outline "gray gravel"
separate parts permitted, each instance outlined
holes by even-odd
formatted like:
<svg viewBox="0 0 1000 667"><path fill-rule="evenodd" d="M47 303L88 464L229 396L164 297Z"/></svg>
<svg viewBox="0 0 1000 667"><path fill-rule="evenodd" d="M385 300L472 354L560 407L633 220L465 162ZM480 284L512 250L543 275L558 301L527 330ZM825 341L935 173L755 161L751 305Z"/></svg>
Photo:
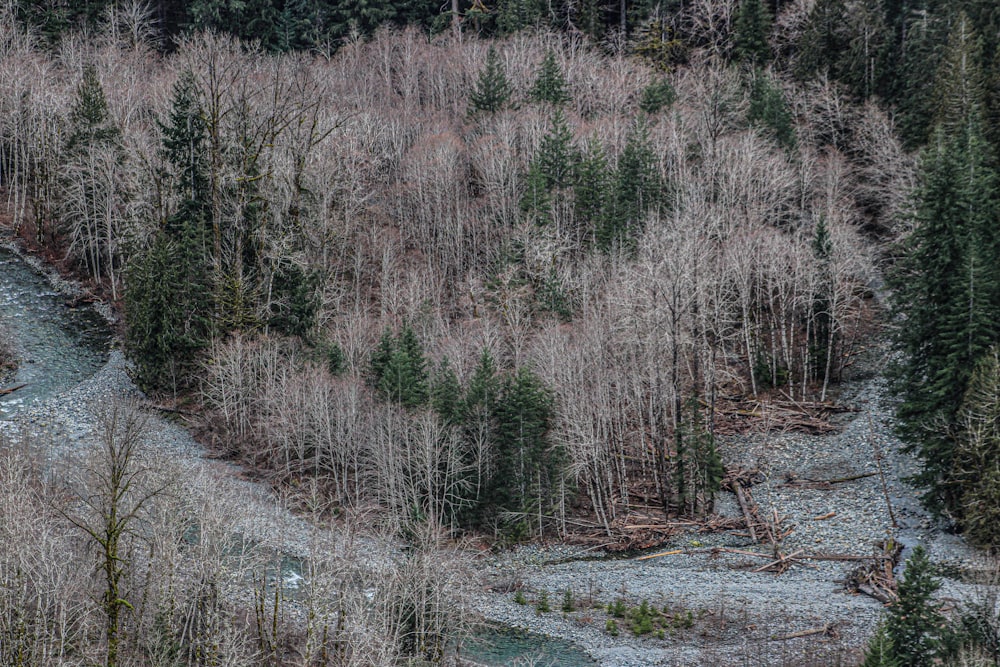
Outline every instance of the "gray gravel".
<svg viewBox="0 0 1000 667"><path fill-rule="evenodd" d="M738 555L681 554L644 561L594 558L594 552L562 546L550 547L528 546L497 556L480 557L481 590L473 605L488 620L573 641L603 665L614 667L655 665L738 664L851 664L881 616L881 605L868 597L846 593L840 583L854 564L818 561L814 567L795 567L781 575L748 571L765 561ZM891 413L880 378L856 380L843 388L839 401L858 410L842 416L842 429L834 435L812 436L792 433L731 439L721 445L726 464L760 468L766 479L753 488L754 497L764 510L774 508L794 530L782 544L785 553L796 549L864 555L871 553L875 542L892 534L908 545L925 544L933 559L957 572L977 565L981 557L960 539L943 531L920 507L919 494L901 480L917 468L913 459L903 453L889 426ZM227 517L245 536L291 555L306 555L319 538L314 528L285 509L267 486L245 480L239 467L210 459L184 428L156 412L150 414L148 447L172 466L190 493L210 512ZM108 397L127 395L139 397L122 355L114 350L102 370L75 388L24 409L12 420L0 423L0 430L46 440L52 460L74 456L96 437L96 408ZM605 632L606 613L597 607L566 614L558 611L564 590L570 589L576 599L601 604L621 597L634 605L645 599L656 606L693 612L694 626L661 639L634 639L624 628L617 638ZM894 528L878 475L820 490L786 486L788 478L826 479L876 471L874 447L884 452L888 493L899 527ZM676 535L663 549L718 545L754 548L744 536L689 534ZM548 590L554 612L538 615L531 605L515 605L509 586L522 585L529 599ZM948 578L941 594L960 602L981 595L982 589ZM836 637L820 635L783 640L775 637L828 625L836 628ZM732 495L721 494L716 507L721 515L740 516ZM66 290L74 287L51 277ZM832 519L814 520L832 512Z"/></svg>
<svg viewBox="0 0 1000 667"><path fill-rule="evenodd" d="M520 582L530 603L542 589L548 591L553 609L558 610L564 591L569 588L577 599L591 599L604 603L622 597L634 606L645 600L662 607L691 610L697 619L693 627L662 639L636 639L623 629L616 639L604 631L607 615L602 609L537 615L532 605L515 605L512 593L484 590L476 604L488 619L574 641L602 664L614 667L660 665L854 664L882 614L882 606L871 598L846 592L841 582L857 564L834 561L813 561L814 567L794 567L782 575L749 571L767 561L737 554L680 554L643 561L615 559L593 560L593 552L578 551L579 561L552 563L573 557L567 550L529 547L484 562L484 587L501 590ZM937 562L959 571L978 566L982 559L976 551L935 523L919 504L919 493L902 481L917 468L913 458L901 452L901 444L891 431L891 410L882 378L854 380L843 388L839 401L856 409L840 416L840 431L823 437L790 433L731 438L721 445L726 464L761 469L766 479L752 488L754 497L764 511L774 509L794 531L783 541L782 550L862 555L872 555L875 543L892 535L908 546L923 544ZM748 538L729 534L704 535L692 532L673 537L661 549L727 546L766 552L767 547L751 545ZM898 527L894 528L879 475L839 484L825 490L788 486L788 479L831 479L877 471L874 448L881 450L888 494ZM960 602L978 598L984 590L947 578L941 594ZM721 516L741 516L733 494L722 493L715 508ZM782 640L774 638L828 625L835 627L835 636L818 635ZM832 519L815 520L832 512Z"/></svg>

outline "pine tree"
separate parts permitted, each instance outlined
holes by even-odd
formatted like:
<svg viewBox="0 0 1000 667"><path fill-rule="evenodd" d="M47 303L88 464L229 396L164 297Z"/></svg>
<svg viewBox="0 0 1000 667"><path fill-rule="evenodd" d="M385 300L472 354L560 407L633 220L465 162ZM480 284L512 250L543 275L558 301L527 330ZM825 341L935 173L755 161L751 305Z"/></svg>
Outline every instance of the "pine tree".
<svg viewBox="0 0 1000 667"><path fill-rule="evenodd" d="M400 404L407 408L416 408L425 405L428 400L428 388L427 365L422 346L411 328L407 323L393 339L386 331L383 335L378 348L373 352L370 365L373 383L377 391L386 399Z"/></svg>
<svg viewBox="0 0 1000 667"><path fill-rule="evenodd" d="M486 62L470 95L470 113L478 112L495 113L503 108L509 101L512 90L501 62L494 46L492 44L487 51Z"/></svg>
<svg viewBox="0 0 1000 667"><path fill-rule="evenodd" d="M796 139L792 115L783 92L780 87L775 84L768 75L758 72L754 78L751 89L748 117L750 124L760 127L782 147L790 151L794 149L796 144Z"/></svg>
<svg viewBox="0 0 1000 667"><path fill-rule="evenodd" d="M448 358L444 357L438 365L432 379L430 391L430 402L431 406L445 424L452 426L458 425L462 418L462 405L463 399L461 386Z"/></svg>
<svg viewBox="0 0 1000 667"><path fill-rule="evenodd" d="M933 576L932 565L922 546L917 546L907 561L903 579L898 586L898 601L889 607L885 625L885 634L892 648L892 655L900 667L929 667L934 664L941 644L941 634L944 620L934 603L933 594L941 585Z"/></svg>
<svg viewBox="0 0 1000 667"><path fill-rule="evenodd" d="M980 358L973 372L961 407L956 434L956 449L948 481L961 499L956 510L958 520L968 538L975 543L987 548L994 548L1000 545L1000 347L995 345Z"/></svg>
<svg viewBox="0 0 1000 667"><path fill-rule="evenodd" d="M1000 340L1000 208L996 199L997 175L987 164L988 151L975 120L958 136L951 138L939 129L924 159L922 182L915 204L916 228L906 243L905 253L890 281L895 293L895 346L905 356L894 372L894 390L902 400L896 411L901 436L919 453L925 467L917 480L932 489L924 498L932 509L957 511L962 492L947 483L955 446L952 433L974 364L990 346Z"/></svg>
<svg viewBox="0 0 1000 667"><path fill-rule="evenodd" d="M151 390L185 387L212 335L211 264L208 219L207 184L202 146L204 139L204 126L200 119L197 88L192 75L187 71L175 84L168 123L160 125L165 156L177 172L182 201L177 209L157 232L149 249L129 267L126 295L126 344L136 363L140 385Z"/></svg>
<svg viewBox="0 0 1000 667"><path fill-rule="evenodd" d="M92 147L117 143L120 132L110 115L105 94L99 80L96 68L92 65L85 65L82 79L77 89L77 94L69 115L69 131L65 146L67 153L87 153Z"/></svg>
<svg viewBox="0 0 1000 667"><path fill-rule="evenodd" d="M575 169L579 157L573 141L573 136L561 109L556 109L551 120L551 129L542 139L538 149L529 166L525 192L521 202L522 210L535 215L537 220L543 222L548 220L553 192L571 187L574 181Z"/></svg>
<svg viewBox="0 0 1000 667"><path fill-rule="evenodd" d="M676 92L667 78L662 78L648 84L643 90L639 105L642 112L650 116L657 114L663 109L667 109L673 104L676 99Z"/></svg>
<svg viewBox="0 0 1000 667"><path fill-rule="evenodd" d="M563 474L564 456L561 448L549 442L548 436L553 408L551 393L534 373L524 367L504 380L493 414L497 468L491 484L491 500L499 511L509 513L516 517L507 528L514 538L523 537L530 533L535 515L544 515L550 508Z"/></svg>
<svg viewBox="0 0 1000 667"><path fill-rule="evenodd" d="M574 189L575 203L575 217L580 237L585 240L593 241L598 228L602 226L610 205L611 189L611 171L604 151L599 142L592 139L583 152L577 165L576 184Z"/></svg>
<svg viewBox="0 0 1000 667"><path fill-rule="evenodd" d="M546 53L532 87L529 92L529 98L534 102L546 103L556 106L561 106L571 100L562 71L556 60L554 51L549 49Z"/></svg>
<svg viewBox="0 0 1000 667"><path fill-rule="evenodd" d="M740 61L756 66L764 66L770 59L770 47L768 41L771 23L771 16L763 0L742 0L735 22L735 55Z"/></svg>
<svg viewBox="0 0 1000 667"><path fill-rule="evenodd" d="M656 166L656 159L649 142L648 131L641 119L630 133L615 170L610 210L597 234L597 242L605 251L616 247L629 248L634 244L643 227L645 214L660 203L661 185Z"/></svg>
<svg viewBox="0 0 1000 667"><path fill-rule="evenodd" d="M884 622L878 626L875 636L870 639L866 649L864 662L862 663L862 667L900 667L900 664L894 655L892 642L889 637Z"/></svg>

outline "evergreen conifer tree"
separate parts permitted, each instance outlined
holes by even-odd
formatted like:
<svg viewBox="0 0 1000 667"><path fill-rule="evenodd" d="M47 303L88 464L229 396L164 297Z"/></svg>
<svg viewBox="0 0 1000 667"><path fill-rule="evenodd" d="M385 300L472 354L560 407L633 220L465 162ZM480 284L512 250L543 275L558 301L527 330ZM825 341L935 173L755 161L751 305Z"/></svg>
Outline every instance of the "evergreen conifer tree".
<svg viewBox="0 0 1000 667"><path fill-rule="evenodd" d="M576 165L579 159L573 140L573 137L561 108L556 110L552 117L550 131L543 137L538 149L529 166L525 192L521 202L522 210L535 215L537 220L544 221L548 220L553 193L573 186Z"/></svg>
<svg viewBox="0 0 1000 667"><path fill-rule="evenodd" d="M444 357L438 365L432 379L430 391L430 400L431 406L445 424L452 426L458 425L462 418L462 407L463 399L461 386L448 358Z"/></svg>
<svg viewBox="0 0 1000 667"><path fill-rule="evenodd" d="M529 98L534 102L548 103L554 106L562 106L571 99L562 71L556 60L554 50L548 49L542 62L534 83L529 92Z"/></svg>
<svg viewBox="0 0 1000 667"><path fill-rule="evenodd" d="M495 113L503 108L509 101L511 94L511 86L495 48L492 44L487 51L486 61L477 81L470 95L470 112L476 112Z"/></svg>
<svg viewBox="0 0 1000 667"><path fill-rule="evenodd" d="M900 667L929 667L934 664L941 645L941 636L944 620L934 603L933 594L941 585L933 576L932 565L923 547L918 545L906 563L903 580L898 585L898 601L889 607L885 625L885 634L891 646L892 655Z"/></svg>
<svg viewBox="0 0 1000 667"><path fill-rule="evenodd" d="M525 368L521 368L504 380L493 413L497 469L491 484L491 498L498 511L517 517L509 523L508 530L511 536L518 539L530 533L534 518L549 510L562 477L565 463L562 449L548 439L553 406L551 393L533 372Z"/></svg>
<svg viewBox="0 0 1000 667"><path fill-rule="evenodd" d="M576 184L574 189L575 203L575 219L582 239L592 241L598 228L603 225L610 204L611 188L611 171L604 151L599 142L591 139L583 152L577 165Z"/></svg>
<svg viewBox="0 0 1000 667"><path fill-rule="evenodd" d="M400 404L407 408L416 408L425 405L428 400L428 380L427 365L422 346L410 326L406 323L394 338L387 331L383 335L378 346L372 355L370 365L373 384L380 394L386 399Z"/></svg>
<svg viewBox="0 0 1000 667"><path fill-rule="evenodd" d="M150 248L133 263L129 270L126 294L126 344L136 363L138 383L146 389L162 389L184 387L212 335L211 264L208 219L207 182L203 152L204 126L200 119L197 85L188 71L175 84L168 123L160 124L165 155L177 174L182 203L156 234Z"/></svg>
<svg viewBox="0 0 1000 667"><path fill-rule="evenodd" d="M758 71L754 77L751 89L748 116L750 124L760 127L782 147L789 151L795 149L796 139L792 116L783 92L780 87L775 84L768 75Z"/></svg>
<svg viewBox="0 0 1000 667"><path fill-rule="evenodd" d="M924 498L932 509L957 511L962 492L947 483L955 445L952 433L974 363L991 345L1000 340L1000 275L997 268L1000 257L1000 212L996 198L997 175L987 164L987 148L975 121L952 139L939 129L924 159L922 182L915 204L916 228L906 243L906 254L891 277L896 315L895 344L905 357L895 370L894 388L902 400L896 411L901 436L919 453L925 467L917 479L932 489Z"/></svg>
<svg viewBox="0 0 1000 667"><path fill-rule="evenodd" d="M641 119L633 128L629 135L625 146L619 158L612 187L611 208L598 231L597 238L599 245L606 250L617 247L630 248L642 230L645 214L660 203L661 185L657 170L655 156L649 143L648 130Z"/></svg>
<svg viewBox="0 0 1000 667"><path fill-rule="evenodd" d="M110 115L105 94L99 80L96 68L92 65L85 65L82 78L77 90L77 94L69 115L69 131L65 146L68 153L85 153L95 146L116 143L121 134Z"/></svg>
<svg viewBox="0 0 1000 667"><path fill-rule="evenodd" d="M771 23L771 17L764 0L742 0L737 15L735 23L735 55L743 62L757 66L764 66L770 59L770 47L768 41Z"/></svg>

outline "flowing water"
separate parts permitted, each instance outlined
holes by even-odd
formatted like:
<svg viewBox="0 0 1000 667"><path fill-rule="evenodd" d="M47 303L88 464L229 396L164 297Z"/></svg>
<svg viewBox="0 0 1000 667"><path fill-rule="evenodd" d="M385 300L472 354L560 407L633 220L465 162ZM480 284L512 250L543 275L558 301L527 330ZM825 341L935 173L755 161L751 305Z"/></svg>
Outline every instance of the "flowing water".
<svg viewBox="0 0 1000 667"><path fill-rule="evenodd" d="M68 307L66 297L54 290L45 278L34 271L24 261L5 251L0 251L0 335L8 340L17 361L16 374L0 388L22 387L9 394L0 396L0 419L7 419L21 407L74 386L94 373L107 359L111 336L107 323L92 307Z"/></svg>
<svg viewBox="0 0 1000 667"><path fill-rule="evenodd" d="M21 387L9 394L0 395L0 420L8 419L25 406L71 388L91 376L106 362L112 338L107 322L91 307L69 307L67 297L54 290L45 277L32 270L25 262L9 252L0 250L0 333L10 344L17 361L17 371L0 389ZM569 643L539 635L501 628L481 632L466 643L462 655L477 664L498 667L512 665L530 665L554 667L592 667L597 664L577 647ZM277 571L268 573L270 578L279 575L287 592L292 598L302 579L303 564L299 559L282 558Z"/></svg>

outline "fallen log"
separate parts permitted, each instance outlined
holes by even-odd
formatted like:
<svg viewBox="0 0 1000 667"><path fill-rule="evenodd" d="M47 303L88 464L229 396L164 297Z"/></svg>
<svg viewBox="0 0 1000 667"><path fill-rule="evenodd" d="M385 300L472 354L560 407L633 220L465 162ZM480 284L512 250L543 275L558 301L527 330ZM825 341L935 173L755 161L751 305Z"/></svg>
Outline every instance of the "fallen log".
<svg viewBox="0 0 1000 667"><path fill-rule="evenodd" d="M25 382L24 384L18 385L10 388L4 389L0 389L0 395L8 395L28 385Z"/></svg>
<svg viewBox="0 0 1000 667"><path fill-rule="evenodd" d="M752 541L757 542L758 539L754 525L754 521L751 514L741 485L739 481L733 480L732 487L736 495L743 514Z"/></svg>
<svg viewBox="0 0 1000 667"><path fill-rule="evenodd" d="M798 638L812 636L821 634L825 636L834 634L836 632L832 624L827 624L821 627L791 633L784 635L776 636L771 638L772 641L781 641Z"/></svg>
<svg viewBox="0 0 1000 667"><path fill-rule="evenodd" d="M805 552L802 550L798 550L786 556L779 554L779 558L769 563L754 569L752 572L762 572L770 569L774 567L778 567L779 571L786 565L790 566L792 564L796 561L798 556Z"/></svg>
<svg viewBox="0 0 1000 667"><path fill-rule="evenodd" d="M813 521L818 521L827 520L832 518L836 516L836 511L832 511L822 515L812 518Z"/></svg>
<svg viewBox="0 0 1000 667"><path fill-rule="evenodd" d="M646 555L639 557L633 559L637 561L642 561L655 558L684 553L684 549L674 549L676 550L671 550L654 554Z"/></svg>

